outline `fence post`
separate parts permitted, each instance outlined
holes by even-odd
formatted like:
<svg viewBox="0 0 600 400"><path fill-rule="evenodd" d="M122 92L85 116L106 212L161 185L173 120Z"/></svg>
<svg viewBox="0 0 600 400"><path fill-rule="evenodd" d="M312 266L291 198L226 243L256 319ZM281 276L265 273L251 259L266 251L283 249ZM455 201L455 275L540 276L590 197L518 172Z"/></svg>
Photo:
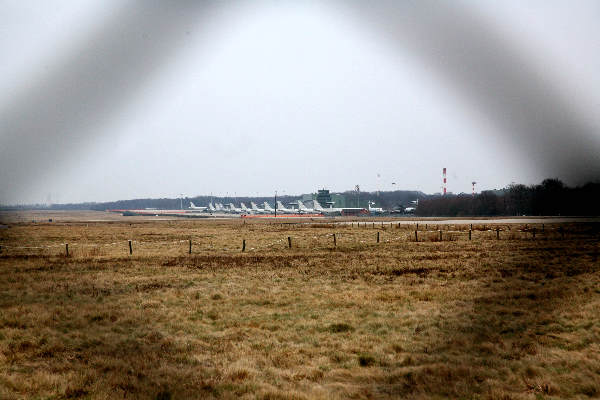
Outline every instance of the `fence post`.
<svg viewBox="0 0 600 400"><path fill-rule="evenodd" d="M288 246L291 250L292 246L292 241L291 237L288 236Z"/></svg>
<svg viewBox="0 0 600 400"><path fill-rule="evenodd" d="M337 247L336 235L334 232L333 237L334 247Z"/></svg>
<svg viewBox="0 0 600 400"><path fill-rule="evenodd" d="M190 238L189 243L189 254L192 254L192 241Z"/></svg>
<svg viewBox="0 0 600 400"><path fill-rule="evenodd" d="M381 242L380 241L380 233L378 230L377 235L377 243Z"/></svg>
<svg viewBox="0 0 600 400"><path fill-rule="evenodd" d="M130 240L128 240L129 248L129 252L131 256L132 254L132 241Z"/></svg>
<svg viewBox="0 0 600 400"><path fill-rule="evenodd" d="M496 228L496 232L497 240L499 240L499 228Z"/></svg>
<svg viewBox="0 0 600 400"><path fill-rule="evenodd" d="M65 246L66 255L68 258L69 254L68 243L66 243Z"/></svg>
<svg viewBox="0 0 600 400"><path fill-rule="evenodd" d="M243 239L242 246L242 252L244 252L246 247L246 241L247 240Z"/></svg>
<svg viewBox="0 0 600 400"><path fill-rule="evenodd" d="M472 231L470 228L469 233L469 240L473 239L472 238Z"/></svg>
<svg viewBox="0 0 600 400"><path fill-rule="evenodd" d="M375 224L373 221L372 226L372 228L375 229Z"/></svg>
<svg viewBox="0 0 600 400"><path fill-rule="evenodd" d="M419 228L419 224L417 223L416 223L416 228L417 232Z"/></svg>
<svg viewBox="0 0 600 400"><path fill-rule="evenodd" d="M442 230L439 230L439 240L442 241Z"/></svg>
<svg viewBox="0 0 600 400"><path fill-rule="evenodd" d="M470 226L470 230L473 230L473 225L471 222Z"/></svg>
<svg viewBox="0 0 600 400"><path fill-rule="evenodd" d="M415 242L418 242L418 232L419 231L415 230Z"/></svg>

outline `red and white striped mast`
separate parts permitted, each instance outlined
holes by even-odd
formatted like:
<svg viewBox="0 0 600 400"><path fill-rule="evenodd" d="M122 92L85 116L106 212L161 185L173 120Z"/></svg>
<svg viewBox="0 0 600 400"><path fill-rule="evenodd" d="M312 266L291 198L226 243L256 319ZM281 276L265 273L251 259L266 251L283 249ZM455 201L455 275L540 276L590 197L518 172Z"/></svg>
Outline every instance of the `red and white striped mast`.
<svg viewBox="0 0 600 400"><path fill-rule="evenodd" d="M443 195L446 195L447 189L447 182L446 173L446 169L444 166L443 171Z"/></svg>

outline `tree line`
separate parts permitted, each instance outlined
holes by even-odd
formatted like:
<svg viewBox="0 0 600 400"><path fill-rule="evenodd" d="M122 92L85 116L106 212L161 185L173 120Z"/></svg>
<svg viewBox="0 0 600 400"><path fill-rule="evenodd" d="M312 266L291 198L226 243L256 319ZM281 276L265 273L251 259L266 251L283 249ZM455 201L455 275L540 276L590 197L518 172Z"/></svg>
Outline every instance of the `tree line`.
<svg viewBox="0 0 600 400"><path fill-rule="evenodd" d="M600 215L600 183L590 183L577 187L568 187L561 181L557 179L546 179L540 184L528 186L521 184L511 184L506 188L499 191L483 191L479 194L474 195L466 194L438 196L430 196L420 199L416 212L417 216L446 216L450 217L471 216L512 216L531 215L535 216L550 215L570 215L583 216Z"/></svg>

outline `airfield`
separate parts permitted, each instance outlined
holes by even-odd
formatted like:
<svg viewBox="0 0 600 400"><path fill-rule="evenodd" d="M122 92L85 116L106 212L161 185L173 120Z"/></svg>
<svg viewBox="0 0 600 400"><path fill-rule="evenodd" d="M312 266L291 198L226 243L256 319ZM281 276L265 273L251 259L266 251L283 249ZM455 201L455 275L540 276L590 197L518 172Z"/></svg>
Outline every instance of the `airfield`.
<svg viewBox="0 0 600 400"><path fill-rule="evenodd" d="M164 216L128 216L104 212L31 211L0 213L0 399L43 398L140 398L163 399L216 398L310 399L381 398L472 398L489 399L592 398L600 396L600 246L600 221L593 219L534 218L472 219L369 218L249 219L238 218L194 219Z"/></svg>

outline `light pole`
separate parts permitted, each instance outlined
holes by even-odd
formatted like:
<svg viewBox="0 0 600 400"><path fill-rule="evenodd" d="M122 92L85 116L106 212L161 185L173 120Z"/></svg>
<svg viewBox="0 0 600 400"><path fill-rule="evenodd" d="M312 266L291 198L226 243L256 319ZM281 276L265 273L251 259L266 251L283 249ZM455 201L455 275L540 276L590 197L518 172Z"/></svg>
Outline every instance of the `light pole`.
<svg viewBox="0 0 600 400"><path fill-rule="evenodd" d="M274 216L276 219L277 215L277 190L275 190L275 202L274 207L275 205L274 211L275 209L274 213Z"/></svg>

